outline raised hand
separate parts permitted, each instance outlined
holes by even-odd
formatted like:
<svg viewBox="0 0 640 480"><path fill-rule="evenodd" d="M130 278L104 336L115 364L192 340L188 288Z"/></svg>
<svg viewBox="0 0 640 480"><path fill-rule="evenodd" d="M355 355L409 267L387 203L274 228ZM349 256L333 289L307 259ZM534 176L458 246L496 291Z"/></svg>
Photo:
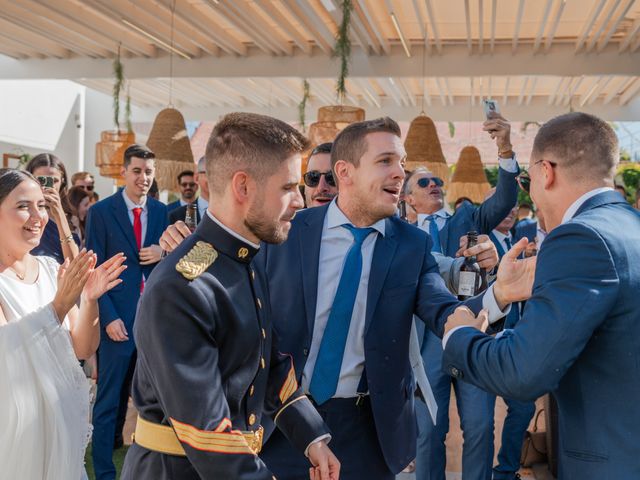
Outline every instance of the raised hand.
<svg viewBox="0 0 640 480"><path fill-rule="evenodd" d="M313 466L309 471L311 480L339 480L340 463L331 450L330 450L325 441L320 441L312 444L309 448L308 453L308 457Z"/></svg>
<svg viewBox="0 0 640 480"><path fill-rule="evenodd" d="M535 276L536 262L536 257L532 257L523 259L519 259L520 254L525 250L529 242L526 238L522 238L504 255L498 269L497 277L494 286L494 295L499 306L502 310L506 305L514 302L526 300L531 296L533 284Z"/></svg>
<svg viewBox="0 0 640 480"><path fill-rule="evenodd" d="M126 259L123 253L118 253L98 267L91 271L82 293L84 298L90 301L96 301L105 293L123 281L118 276L128 267L123 264Z"/></svg>
<svg viewBox="0 0 640 480"><path fill-rule="evenodd" d="M71 261L67 260L59 267L57 281L58 285L56 294L52 304L61 323L69 311L75 305L81 294L97 261L96 255L91 251L84 249L79 252L78 256Z"/></svg>
<svg viewBox="0 0 640 480"><path fill-rule="evenodd" d="M159 242L162 249L167 252L172 252L185 238L191 234L191 231L184 222L179 221L169 226L162 235Z"/></svg>
<svg viewBox="0 0 640 480"><path fill-rule="evenodd" d="M483 123L483 130L489 132L492 139L495 139L499 152L506 152L511 151L512 147L510 139L510 123L503 117L499 113L492 113L490 118Z"/></svg>

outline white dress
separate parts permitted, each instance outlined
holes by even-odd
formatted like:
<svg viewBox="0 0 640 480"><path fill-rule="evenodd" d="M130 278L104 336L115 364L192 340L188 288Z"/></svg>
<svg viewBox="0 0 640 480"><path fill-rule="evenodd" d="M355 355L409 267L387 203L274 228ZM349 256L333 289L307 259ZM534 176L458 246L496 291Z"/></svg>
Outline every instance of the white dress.
<svg viewBox="0 0 640 480"><path fill-rule="evenodd" d="M38 280L30 286L0 273L0 304L8 323L0 327L0 478L27 480L72 480L85 478L84 465L84 452L91 433L89 421L89 386L73 350L68 329L58 323L56 315L50 304L56 293L58 263L47 257L36 257L39 265Z"/></svg>

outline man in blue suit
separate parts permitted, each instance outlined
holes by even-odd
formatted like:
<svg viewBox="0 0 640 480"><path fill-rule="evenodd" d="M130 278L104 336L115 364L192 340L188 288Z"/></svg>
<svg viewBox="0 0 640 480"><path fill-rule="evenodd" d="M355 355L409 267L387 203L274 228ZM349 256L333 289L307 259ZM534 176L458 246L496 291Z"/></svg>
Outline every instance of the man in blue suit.
<svg viewBox="0 0 640 480"><path fill-rule="evenodd" d="M132 333L137 304L144 287L144 282L160 258L161 251L158 241L167 224L166 205L146 196L155 175L155 156L146 146L134 145L125 150L122 174L126 186L113 195L97 203L90 209L87 224L87 247L96 253L100 263L119 252L125 252L127 268L122 275L123 282L99 299L99 313L102 332L98 355L98 376L97 395L93 412L93 444L92 453L97 480L114 480L116 473L112 460L113 447L120 444L135 361L135 345Z"/></svg>
<svg viewBox="0 0 640 480"><path fill-rule="evenodd" d="M178 208L183 207L195 201L198 188L198 184L195 179L193 170L184 170L178 175L177 179L181 195L179 199L167 205L167 211L170 212Z"/></svg>
<svg viewBox="0 0 640 480"><path fill-rule="evenodd" d="M335 139L331 154L333 171L339 187L338 197L327 206L304 210L295 217L288 240L280 246L267 245L262 248L256 267L266 270L274 324L281 338L280 349L293 355L297 377L331 430L331 447L341 463L341 478L351 480L367 478L379 480L393 479L415 456L416 421L414 411L414 382L408 353L414 312L438 335L442 335L444 319L460 304L446 289L431 252L432 242L427 234L394 215L404 177L405 152L400 139L400 129L392 119L385 118L348 125ZM521 270L514 264L514 270L496 281L501 295L494 296L493 289L467 303L474 312L485 305L494 321L503 315L501 308L528 290ZM261 456L279 479L296 479L304 477L309 467L308 461L280 437L280 442L268 441Z"/></svg>
<svg viewBox="0 0 640 480"><path fill-rule="evenodd" d="M423 331L418 324L418 332L421 337L421 351L426 371L438 405L438 418L434 426L423 404L417 404L419 431L416 464L416 480L445 480L446 452L445 441L449 428L449 405L451 397L451 386L455 389L457 405L464 440L462 460L463 480L488 480L491 476L494 447L494 397L475 386L456 381L442 371L442 347L440 339L427 329ZM484 128L496 140L500 167L497 187L494 194L477 207L468 202L463 202L452 215L444 208L444 182L424 169L416 169L407 181L406 201L418 212L417 226L431 234L433 241L433 250L448 256L454 256L459 247L459 238L471 230L487 235L500 223L516 204L518 187L516 181L518 167L510 140L510 124L504 119L498 116L484 123Z"/></svg>
<svg viewBox="0 0 640 480"><path fill-rule="evenodd" d="M507 406L507 412L502 431L501 446L498 456L498 463L493 469L493 480L513 480L518 478L517 473L520 468L520 462L521 452L524 435L535 412L535 401L522 401L505 397L504 401ZM514 226L518 211L515 206L501 223L493 230L489 236L495 245L501 261L516 241L525 236L532 225L534 233L538 224L534 221L518 222L521 227L520 237L511 236L511 231ZM514 328L520 317L520 310L522 303L514 304L504 322L504 328L509 329ZM535 232L532 240L528 238L528 245L535 241Z"/></svg>
<svg viewBox="0 0 640 480"><path fill-rule="evenodd" d="M640 342L640 298L638 292L640 278L640 216L612 188L619 156L617 135L605 121L587 114L575 112L554 118L542 127L535 138L528 176L520 178L523 188L530 188L532 199L543 213L549 234L538 254L533 292L517 325L498 338L488 336L471 327L481 321L468 312L459 311L447 321L443 365L451 375L502 396L527 401L551 391L559 406L559 479L640 479L640 458L637 447L640 436ZM523 240L505 256L499 270L510 265L527 243Z"/></svg>

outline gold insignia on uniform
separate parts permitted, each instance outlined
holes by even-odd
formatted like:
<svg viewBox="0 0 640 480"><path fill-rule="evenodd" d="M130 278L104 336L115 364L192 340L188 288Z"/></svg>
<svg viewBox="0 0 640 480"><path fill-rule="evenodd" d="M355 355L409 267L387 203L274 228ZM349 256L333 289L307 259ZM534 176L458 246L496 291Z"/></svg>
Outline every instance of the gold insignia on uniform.
<svg viewBox="0 0 640 480"><path fill-rule="evenodd" d="M238 257L243 259L247 257L249 253L249 250L245 247L241 247L238 251Z"/></svg>
<svg viewBox="0 0 640 480"><path fill-rule="evenodd" d="M199 240L184 257L183 256L176 265L176 270L189 280L193 280L199 276L216 260L218 253L211 244Z"/></svg>

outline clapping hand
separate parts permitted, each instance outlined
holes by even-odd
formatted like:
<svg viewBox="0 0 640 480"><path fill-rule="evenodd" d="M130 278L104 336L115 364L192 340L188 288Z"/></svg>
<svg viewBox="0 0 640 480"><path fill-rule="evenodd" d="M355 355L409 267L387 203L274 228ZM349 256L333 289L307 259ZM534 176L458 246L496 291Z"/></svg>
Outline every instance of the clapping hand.
<svg viewBox="0 0 640 480"><path fill-rule="evenodd" d="M467 326L473 327L480 330L483 326L483 324L488 323L488 314L487 310L482 309L478 316L475 316L469 308L465 306L460 306L455 309L454 313L449 316L444 326L444 336L453 329L458 327Z"/></svg>
<svg viewBox="0 0 640 480"><path fill-rule="evenodd" d="M67 260L58 268L57 285L57 290L52 304L60 322L64 319L67 314L76 303L88 280L95 266L97 259L95 254L91 251L84 249L71 261Z"/></svg>
<svg viewBox="0 0 640 480"><path fill-rule="evenodd" d="M154 244L147 247L141 248L139 252L140 265L150 265L156 263L160 261L162 257L162 248L158 245Z"/></svg>
<svg viewBox="0 0 640 480"><path fill-rule="evenodd" d="M308 457L314 467L309 468L310 480L339 480L340 463L331 450L330 450L325 441L319 441L312 444L309 448Z"/></svg>
<svg viewBox="0 0 640 480"><path fill-rule="evenodd" d="M522 238L505 254L499 266L496 281L494 285L494 295L499 307L503 309L510 303L526 300L531 296L535 276L536 262L536 257L532 257L523 259L518 258L525 249L529 243L526 238Z"/></svg>
<svg viewBox="0 0 640 480"><path fill-rule="evenodd" d="M97 268L93 269L90 273L87 281L82 292L83 297L87 300L92 301L97 301L101 296L114 287L123 281L118 276L128 267L123 263L126 259L123 253L118 253L105 262Z"/></svg>

